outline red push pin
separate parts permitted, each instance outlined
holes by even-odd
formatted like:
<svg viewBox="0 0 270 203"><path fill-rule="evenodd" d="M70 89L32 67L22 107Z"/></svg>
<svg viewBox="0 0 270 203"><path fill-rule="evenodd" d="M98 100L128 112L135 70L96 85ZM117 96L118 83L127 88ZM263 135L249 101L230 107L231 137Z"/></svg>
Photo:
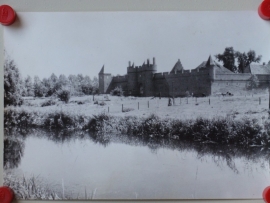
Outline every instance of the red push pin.
<svg viewBox="0 0 270 203"><path fill-rule="evenodd" d="M10 25L14 22L16 18L16 14L15 12L10 6L6 5L2 5L1 7L0 5L0 23L3 25Z"/></svg>
<svg viewBox="0 0 270 203"><path fill-rule="evenodd" d="M2 186L4 187L0 187L0 202L3 203L11 203L13 199L14 195L13 191L8 187L6 186Z"/></svg>
<svg viewBox="0 0 270 203"><path fill-rule="evenodd" d="M266 203L270 203L270 186L269 186L265 188L263 192L263 198Z"/></svg>
<svg viewBox="0 0 270 203"><path fill-rule="evenodd" d="M264 0L259 7L258 10L259 15L262 19L266 20L270 20L270 0Z"/></svg>

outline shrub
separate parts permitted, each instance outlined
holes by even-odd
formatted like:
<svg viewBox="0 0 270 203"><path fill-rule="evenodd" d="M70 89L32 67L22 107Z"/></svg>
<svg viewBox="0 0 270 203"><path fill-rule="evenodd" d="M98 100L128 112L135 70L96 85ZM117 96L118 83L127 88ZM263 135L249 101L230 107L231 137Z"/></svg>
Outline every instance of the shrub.
<svg viewBox="0 0 270 203"><path fill-rule="evenodd" d="M135 110L132 108L123 108L123 111L121 112L129 112Z"/></svg>
<svg viewBox="0 0 270 203"><path fill-rule="evenodd" d="M28 106L37 106L35 105L30 102L26 100L24 100L23 103L23 105Z"/></svg>
<svg viewBox="0 0 270 203"><path fill-rule="evenodd" d="M86 104L82 101L79 101L75 103L79 104L78 105Z"/></svg>
<svg viewBox="0 0 270 203"><path fill-rule="evenodd" d="M17 128L44 127L63 129L81 129L94 132L97 140L101 139L107 143L107 135L122 135L130 137L135 137L144 141L170 142L170 140L176 140L205 143L233 145L237 145L246 148L252 146L270 146L270 121L266 121L262 124L256 119L250 119L246 118L241 120L237 120L226 117L222 117L209 119L205 118L199 118L192 120L162 119L155 115L152 115L146 118L141 118L134 116L118 117L103 113L89 117L74 114L67 112L58 111L49 113L29 112L23 109L19 109L14 107L10 107L4 111L5 122L4 124L5 130L13 129L15 125Z"/></svg>
<svg viewBox="0 0 270 203"><path fill-rule="evenodd" d="M19 70L16 66L13 60L9 61L10 60L6 60L4 64L4 107L12 105L14 106L18 106L22 105L23 101L22 96L23 88L23 84Z"/></svg>
<svg viewBox="0 0 270 203"><path fill-rule="evenodd" d="M24 110L25 109L19 110L13 109L9 109L4 111L4 116L5 120L4 125L5 128L10 128L13 126L22 127L26 127L30 126L35 122L34 119L35 119L34 116L31 115L35 113L32 113L32 114Z"/></svg>
<svg viewBox="0 0 270 203"><path fill-rule="evenodd" d="M56 101L55 100L51 98L51 99L48 100L42 103L41 106L42 107L55 105L56 103Z"/></svg>
<svg viewBox="0 0 270 203"><path fill-rule="evenodd" d="M110 101L109 96L107 95L105 95L104 98L105 101Z"/></svg>
<svg viewBox="0 0 270 203"><path fill-rule="evenodd" d="M256 75L252 75L250 78L248 83L247 84L247 89L249 90L256 89L259 85L259 80L257 76Z"/></svg>
<svg viewBox="0 0 270 203"><path fill-rule="evenodd" d="M122 87L117 87L111 91L110 94L114 96L123 96L123 92Z"/></svg>
<svg viewBox="0 0 270 203"><path fill-rule="evenodd" d="M64 103L68 103L71 96L70 91L66 89L62 89L58 91L57 90L57 95L60 100L66 102Z"/></svg>
<svg viewBox="0 0 270 203"><path fill-rule="evenodd" d="M107 104L103 101L102 101L98 104L101 106L105 106Z"/></svg>
<svg viewBox="0 0 270 203"><path fill-rule="evenodd" d="M90 131L99 132L103 132L104 130L105 125L109 123L109 121L111 118L110 116L105 113L100 113L102 114L94 115L93 116L93 117L88 123L85 127L85 129L89 129Z"/></svg>

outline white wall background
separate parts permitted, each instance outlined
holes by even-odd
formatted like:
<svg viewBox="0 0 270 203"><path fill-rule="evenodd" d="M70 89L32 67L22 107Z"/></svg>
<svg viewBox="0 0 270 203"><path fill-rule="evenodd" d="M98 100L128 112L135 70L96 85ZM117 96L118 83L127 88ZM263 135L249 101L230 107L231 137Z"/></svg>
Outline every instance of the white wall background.
<svg viewBox="0 0 270 203"><path fill-rule="evenodd" d="M44 11L48 12L59 11L164 11L201 10L205 11L209 10L214 11L226 10L229 11L248 10L255 11L263 0L45 0L0 0L0 5L7 4L13 7L16 12L34 12ZM243 203L252 202L263 202L262 198L257 200L195 200L186 200L164 201L161 202L183 202L190 203L197 202L201 203L212 202L220 202L224 203L231 202ZM3 99L0 102L1 117L0 115L0 149L3 153ZM4 52L3 47L3 27L0 25L0 50L2 51L0 55L0 62L3 66L3 56ZM3 98L3 76L0 78L1 84L0 93L0 97ZM0 186L3 182L2 173L2 167L0 167ZM19 201L19 203L35 203L40 201ZM0 157L0 162L3 166L3 154ZM0 68L0 75L3 75L3 68ZM265 46L269 46L269 42L265 42ZM49 203L49 201L42 201L44 203ZM104 202L102 201L90 201L93 202ZM146 202L157 202L156 200ZM270 20L268 23L270 30ZM61 203L66 201L56 201ZM72 203L77 201L68 201ZM19 25L16 29L20 29ZM133 201L125 201L129 203ZM111 200L106 202L112 202Z"/></svg>

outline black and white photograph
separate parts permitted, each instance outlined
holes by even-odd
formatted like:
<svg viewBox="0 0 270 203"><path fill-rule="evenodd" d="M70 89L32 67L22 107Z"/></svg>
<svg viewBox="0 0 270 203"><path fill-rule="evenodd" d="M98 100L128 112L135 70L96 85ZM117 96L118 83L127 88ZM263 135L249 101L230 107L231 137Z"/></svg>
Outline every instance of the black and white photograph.
<svg viewBox="0 0 270 203"><path fill-rule="evenodd" d="M31 200L81 200L116 199L120 200L175 199L251 199L260 198L263 190L270 182L270 61L270 33L269 24L261 19L256 11L190 11L152 12L17 12L18 19L12 26L4 27L4 127L4 184L13 189L16 199Z"/></svg>

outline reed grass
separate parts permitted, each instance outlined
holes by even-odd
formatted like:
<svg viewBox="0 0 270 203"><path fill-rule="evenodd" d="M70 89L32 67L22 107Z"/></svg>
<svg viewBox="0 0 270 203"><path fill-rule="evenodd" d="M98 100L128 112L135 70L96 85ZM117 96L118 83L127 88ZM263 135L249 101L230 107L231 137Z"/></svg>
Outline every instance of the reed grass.
<svg viewBox="0 0 270 203"><path fill-rule="evenodd" d="M29 178L24 177L24 176L20 178L14 176L10 174L5 174L4 179L4 185L5 185L11 188L16 196L16 199L20 199L27 200L31 199L40 200L48 199L49 200L60 200L59 194L50 186L48 185L43 185L41 179L38 177L33 176Z"/></svg>
<svg viewBox="0 0 270 203"><path fill-rule="evenodd" d="M270 122L267 120L263 122L256 119L245 118L241 120L236 120L231 117L203 118L181 120L177 119L163 119L153 114L146 118L141 118L133 116L118 117L103 113L89 117L89 116L80 115L69 112L58 111L45 113L35 112L29 112L23 109L10 109L4 111L5 121L5 128L20 127L42 127L56 129L79 129L96 132L101 136L104 134L116 134L135 135L139 137L143 136L152 139L158 139L162 138L171 139L178 139L206 143L231 144L245 146L270 146Z"/></svg>

